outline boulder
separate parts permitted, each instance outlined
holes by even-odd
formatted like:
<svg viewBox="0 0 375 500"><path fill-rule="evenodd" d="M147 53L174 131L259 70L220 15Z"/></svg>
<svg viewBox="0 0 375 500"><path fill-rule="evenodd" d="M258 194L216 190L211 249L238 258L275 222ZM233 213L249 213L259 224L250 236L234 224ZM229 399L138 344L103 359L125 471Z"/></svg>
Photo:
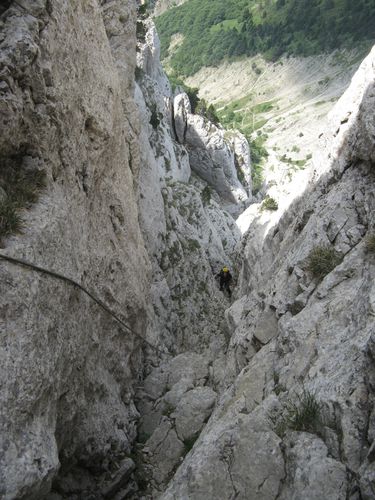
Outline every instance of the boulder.
<svg viewBox="0 0 375 500"><path fill-rule="evenodd" d="M311 434L305 433L291 433L286 440L286 447L284 452L286 459L287 481L283 487L280 497L281 500L298 500L301 498L308 500L318 500L322 499L331 500L345 500L347 497L347 489L348 485L345 465L329 457L327 447L321 439Z"/></svg>
<svg viewBox="0 0 375 500"><path fill-rule="evenodd" d="M184 394L180 400L176 409L173 415L177 434L182 441L189 441L198 436L205 422L212 412L216 399L216 393L208 387L199 387Z"/></svg>

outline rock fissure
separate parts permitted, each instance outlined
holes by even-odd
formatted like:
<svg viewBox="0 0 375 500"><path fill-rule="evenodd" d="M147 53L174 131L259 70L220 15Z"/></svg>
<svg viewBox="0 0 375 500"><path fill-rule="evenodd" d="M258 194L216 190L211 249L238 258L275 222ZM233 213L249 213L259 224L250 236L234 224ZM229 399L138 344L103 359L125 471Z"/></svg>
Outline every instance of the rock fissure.
<svg viewBox="0 0 375 500"><path fill-rule="evenodd" d="M281 498L284 485L287 479L287 463L286 465L287 460L285 452L285 448L284 443L280 443L280 449L283 459L283 477L281 477L279 485L279 488L275 497L275 500L279 500L279 498Z"/></svg>
<svg viewBox="0 0 375 500"><path fill-rule="evenodd" d="M335 425L324 430L325 445L319 437L294 433L290 449L286 446L284 456L285 467L274 496L283 499L302 496L309 498L346 498L349 491L366 492L364 498L371 497L371 471L361 477L368 466L362 451L364 424L373 411L362 400L360 387L364 366L361 355L356 352L356 341L367 342L371 337L371 312L365 305L373 293L364 283L363 272L373 273L367 266L364 248L364 228L371 228L370 218L355 204L352 208L350 200L374 190L362 176L358 162L350 161L328 174L311 191L315 209L309 211L309 220L301 227L303 259L318 238L326 241L326 230L321 222L328 218L333 221L334 235L330 242L345 255L344 261L327 275L318 287L310 289L302 309L291 315L287 312L278 315L278 340L285 333L289 348L283 356L272 362L272 371L278 373L276 384L273 376L265 376L260 367L264 361L265 344L260 346L239 376L240 382L224 398L226 410L222 417L212 417L208 428L200 440L193 456L188 456L162 498L168 499L175 495L182 496L188 491L211 491L203 471L198 471L203 480L196 479L192 488L186 486L187 471L198 474L197 463L206 462L204 469L212 472L215 462L215 437L229 419L238 414L253 416L280 402L285 400L292 387L299 393L301 383L308 391L313 391L326 403L325 410L329 413L331 403L335 406ZM274 265L274 274L261 275L262 270L255 262L251 278L248 273L242 275L242 291L247 294L229 310L230 325L234 330L227 355L233 355L232 351L243 335L260 323L260 313L242 315L244 310L254 308L253 291L262 288L258 285L268 279L277 281L274 303L279 303L278 311L282 310L283 296L294 275L278 271L280 264ZM243 246L243 256L253 262L250 252L257 252L257 225L255 221L247 237L248 250ZM279 249L264 238L261 245L263 263L269 263ZM358 132L349 132L344 144L348 150L359 147L358 142L350 140L351 134L356 137ZM358 124L351 113L346 121L355 131ZM348 470L358 471L358 463L363 463L361 473L352 477ZM290 245L290 238L283 236L278 245ZM373 200L368 203L365 213L373 213ZM249 462L254 469L260 452ZM241 351L234 350L236 365ZM246 412L242 411L244 395L246 400ZM268 427L261 419L256 425ZM349 358L354 368L352 372L348 367ZM260 484L267 485L267 475ZM352 209L358 214L353 221ZM274 498L268 491L265 498ZM341 218L342 207L347 213ZM248 478L244 476L242 482L244 486ZM366 91L360 98L367 99ZM270 380L274 391L269 391ZM207 465L207 455L212 462ZM343 294L347 295L342 306ZM208 452L208 443L213 446ZM366 417L360 415L365 410Z"/></svg>
<svg viewBox="0 0 375 500"><path fill-rule="evenodd" d="M232 467L234 459L234 452L233 447L232 436L231 435L230 441L226 443L221 453L221 460L225 463L227 467L227 471L230 479L233 490L233 496L231 496L231 500L237 499L240 493L237 489L234 482L232 474Z"/></svg>
<svg viewBox="0 0 375 500"><path fill-rule="evenodd" d="M226 130L193 112L187 93L173 89L159 63L160 47L154 25L138 7L138 43L135 38L137 2L130 0L67 2L36 0L24 7L18 0L1 9L0 63L7 75L1 96L0 151L2 159L26 148L25 166L46 170L47 188L38 201L24 211L24 231L3 240L8 252L23 258L2 257L17 265L1 265L0 326L0 378L4 387L0 425L0 496L7 500L22 498L54 500L102 499L208 499L257 498L261 500L373 498L375 494L374 374L371 363L374 358L375 268L365 237L374 233L375 200L371 172L374 165L374 51L364 60L350 87L333 110L327 130L318 136L321 146L306 169L288 183L264 186L277 200L277 211L261 210L260 197L251 199L251 167L249 147L243 134ZM315 283L305 266L311 251L320 244L342 254L345 258ZM233 301L222 295L214 275L225 265L234 273ZM278 69L276 64L262 71L253 88ZM242 237L234 218L254 201L240 216L248 231ZM45 268L30 264L44 257ZM40 280L39 272L58 279ZM44 15L53 10L47 24ZM76 282L66 276L81 276Z"/></svg>

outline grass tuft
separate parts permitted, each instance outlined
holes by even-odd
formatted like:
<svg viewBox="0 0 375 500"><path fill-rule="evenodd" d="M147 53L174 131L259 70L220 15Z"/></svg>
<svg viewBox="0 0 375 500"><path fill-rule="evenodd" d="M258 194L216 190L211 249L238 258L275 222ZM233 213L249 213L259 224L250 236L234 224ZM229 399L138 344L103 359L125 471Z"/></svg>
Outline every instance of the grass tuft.
<svg viewBox="0 0 375 500"><path fill-rule="evenodd" d="M296 431L318 432L322 421L321 414L321 404L317 399L314 393L304 390L302 394L298 398L297 403L290 403L288 409L287 421L290 428Z"/></svg>
<svg viewBox="0 0 375 500"><path fill-rule="evenodd" d="M260 208L261 211L267 210L274 211L278 209L278 204L275 199L267 195L264 200Z"/></svg>
<svg viewBox="0 0 375 500"><path fill-rule="evenodd" d="M375 253L375 233L367 236L365 241L365 245L367 252L371 253Z"/></svg>
<svg viewBox="0 0 375 500"><path fill-rule="evenodd" d="M342 256L332 247L328 245L319 246L312 249L308 257L307 261L307 265L306 269L311 273L314 278L321 280L333 270L336 266L340 264L342 260Z"/></svg>
<svg viewBox="0 0 375 500"><path fill-rule="evenodd" d="M22 230L22 219L16 207L7 199L4 199L0 204L0 240L13 234L20 233Z"/></svg>
<svg viewBox="0 0 375 500"><path fill-rule="evenodd" d="M13 234L22 232L23 225L21 211L26 208L37 202L40 192L46 185L46 175L43 170L27 168L19 164L19 157L14 156L3 160L0 175L0 245L3 239Z"/></svg>
<svg viewBox="0 0 375 500"><path fill-rule="evenodd" d="M302 432L320 433L323 425L322 410L322 404L317 399L315 393L310 392L307 390L303 390L302 394L297 397L297 402L289 401L285 408L285 413L277 422L274 418L270 418L275 427L275 432L281 437L283 437L287 429Z"/></svg>

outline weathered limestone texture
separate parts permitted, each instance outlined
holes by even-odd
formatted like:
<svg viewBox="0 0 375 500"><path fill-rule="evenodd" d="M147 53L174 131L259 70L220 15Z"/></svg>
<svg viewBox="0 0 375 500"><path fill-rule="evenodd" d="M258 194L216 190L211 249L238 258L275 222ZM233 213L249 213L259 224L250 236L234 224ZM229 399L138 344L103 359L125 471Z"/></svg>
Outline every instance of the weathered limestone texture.
<svg viewBox="0 0 375 500"><path fill-rule="evenodd" d="M47 174L47 186L36 206L23 213L24 232L6 240L2 251L64 274L81 283L107 304L139 335L145 334L145 310L149 284L149 263L138 224L138 211L133 189L133 173L139 170L139 146L135 143L136 127L132 130L135 109L133 98L135 59L135 1L106 2L102 10L97 0L71 0L67 2L52 0L17 0L0 17L0 153L2 161L12 161L16 168L22 165L42 168ZM49 489L60 467L62 480L55 486L68 498L89 498L90 491L111 490L113 468L130 452L136 432L137 411L133 402L133 383L139 377L142 363L139 339L119 326L109 315L80 291L66 283L0 260L0 377L1 381L0 422L0 497L7 500L15 498L40 499ZM73 470L82 471L81 478L75 486ZM106 479L96 484L94 478L106 472ZM71 481L63 479L69 466ZM124 475L132 468L124 462ZM117 469L116 484L120 484Z"/></svg>
<svg viewBox="0 0 375 500"><path fill-rule="evenodd" d="M321 154L314 158L314 168L305 192L296 198L287 210L268 215L255 209L240 250L243 260L239 286L239 298L226 313L229 326L234 329L226 359L226 369L232 365L239 373L233 385L219 397L218 404L205 428L177 471L161 499L219 498L258 499L371 499L375 497L374 440L374 413L375 257L366 244L366 238L375 233L374 142L375 48L353 78L351 85L332 113L329 127L321 136ZM338 264L319 281L307 267L310 251L319 245L332 247L342 256Z"/></svg>
<svg viewBox="0 0 375 500"><path fill-rule="evenodd" d="M222 208L223 200L220 195L220 186L211 186L191 169L191 160L183 142L177 141L173 92L160 65L157 35L151 21L143 20L145 34L139 39L137 82L135 93L141 119L141 167L139 179L139 195L140 221L153 269L147 336L148 340L168 350L170 354L158 359L151 351L146 363L144 384L138 391L137 407L141 415L139 426L139 460L143 467L138 479L146 484L148 493L154 498L158 496L204 427L215 406L218 390L230 383L229 370L224 378L225 358L229 337L224 315L229 302L219 290L214 277L225 263L233 269L233 256L240 234L233 218ZM234 154L228 156L234 170ZM243 164L250 168L250 163L244 159Z"/></svg>
<svg viewBox="0 0 375 500"><path fill-rule="evenodd" d="M232 255L239 240L239 232L232 217L220 207L221 200L217 192L210 188L205 181L192 173L186 148L174 139L171 130L170 112L173 96L170 86L160 66L158 47L157 36L151 21L144 20L145 36L139 41L137 83L135 94L142 124L141 131L141 168L139 180L139 196L140 220L153 268L152 303L154 310L151 316L148 331L150 340L166 342L166 347L176 353L186 349L208 348L211 342L218 342L210 337L220 323L224 323L223 314L215 313L223 308L223 296L218 291L214 276L225 262L232 266Z"/></svg>
<svg viewBox="0 0 375 500"><path fill-rule="evenodd" d="M247 141L243 135L237 131L226 131L221 126L217 126L201 115L192 113L188 96L185 92L175 95L173 108L174 114L173 118L177 140L186 147L189 154L191 168L217 192L227 205L236 204L247 201L251 193L251 172L249 147ZM243 183L239 182L238 175L242 175Z"/></svg>
<svg viewBox="0 0 375 500"><path fill-rule="evenodd" d="M136 2L131 0L21 0L7 2L0 9L0 163L18 168L45 170L48 184L36 203L23 212L23 232L2 240L3 252L69 276L101 298L133 331L127 331L79 289L61 280L0 260L0 497L6 500L154 499L173 500L241 499L284 500L369 500L375 498L375 322L375 258L365 240L375 233L374 140L375 49L364 62L332 114L329 129L322 131L320 154L313 158L314 168L303 176L304 191L294 195L272 215L254 204L244 216L248 230L243 240L232 216L223 207L235 211L249 195L250 163L248 144L243 136L231 134L192 112L186 93L173 91L161 67L157 35L151 21L139 17L136 41ZM322 279L314 278L308 265L310 252L320 244L335 250L341 257ZM215 274L226 263L239 281L233 305L218 289ZM159 348L144 350L140 336ZM1 187L0 201L10 195Z"/></svg>

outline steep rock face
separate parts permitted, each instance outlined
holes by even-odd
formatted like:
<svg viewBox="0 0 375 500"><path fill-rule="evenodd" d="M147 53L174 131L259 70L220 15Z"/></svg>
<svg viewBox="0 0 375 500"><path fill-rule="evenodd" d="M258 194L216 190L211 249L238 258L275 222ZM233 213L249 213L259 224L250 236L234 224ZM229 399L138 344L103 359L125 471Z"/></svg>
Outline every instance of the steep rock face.
<svg viewBox="0 0 375 500"><path fill-rule="evenodd" d="M161 498L265 498L301 498L316 499L373 498L375 494L373 451L374 393L374 255L367 249L365 236L374 234L374 174L372 129L374 121L375 48L365 61L332 115L329 128L322 138L321 154L314 159L315 167L306 190L282 215L255 214L242 246L243 260L240 283L240 299L227 312L228 323L235 329L227 355L240 372L234 384L222 396L208 424ZM333 248L342 256L320 281L308 269L310 251L321 245Z"/></svg>
<svg viewBox="0 0 375 500"><path fill-rule="evenodd" d="M263 193L267 192L278 201L283 191L296 190L295 186L289 186L290 182L310 167L312 163L311 157L319 150L319 137L328 114L349 85L352 77L368 52L368 46L354 43L350 50L344 49L324 54L306 57L290 57L285 56L274 62L267 61L260 55L244 58L231 62L224 62L216 68L203 68L185 81L188 85L200 88L199 95L215 105L228 117L231 109L246 130L254 131L251 138L262 143L268 154L267 159L261 163L263 182L256 185Z"/></svg>
<svg viewBox="0 0 375 500"><path fill-rule="evenodd" d="M178 93L174 99L174 126L178 141L185 146L189 154L190 163L193 170L215 190L227 204L234 204L248 200L251 190L250 157L248 144L244 136L236 131L227 132L222 128L217 126L202 116L192 113L189 99L186 93ZM239 174L243 177L243 185L238 178Z"/></svg>
<svg viewBox="0 0 375 500"><path fill-rule="evenodd" d="M160 64L160 43L153 22L145 19L143 28L145 32L142 47L138 54L138 68L148 76L148 89L144 88L148 109L154 112L153 124L160 120L156 113L160 113L165 118L169 126L164 134L156 140L169 143L173 137L183 148L184 153L188 152L190 166L197 175L211 186L219 195L223 204L228 208L231 203L235 205L251 199L251 167L249 146L247 140L240 132L233 130L229 132L216 125L202 115L192 113L191 107L188 95L177 88L173 93L171 86ZM175 161L169 159L174 178L176 178ZM178 180L188 181L188 177L179 177ZM158 152L156 158L162 157ZM167 149L173 147L169 145ZM187 162L187 158L182 161Z"/></svg>
<svg viewBox="0 0 375 500"><path fill-rule="evenodd" d="M36 206L23 213L24 225L23 234L6 239L2 252L57 271L81 283L114 310L136 334L143 335L145 330L145 310L149 284L149 263L138 224L138 211L133 191L134 173L140 168L137 147L137 117L133 100L135 57L135 2L114 1L100 8L96 0L63 2L42 0L30 2L18 0L2 14L0 51L1 93L0 151L2 162L13 162L14 169L33 167L43 169L47 176L47 186ZM133 385L141 369L140 341L134 334L125 330L106 312L79 290L65 282L0 260L0 330L0 367L2 386L1 397L0 498L40 498L47 491L60 466L80 467L82 472L80 490L84 497L86 487L99 491L106 483L94 486L90 474L111 473L113 463L129 452L136 432L135 423L138 414L133 403ZM71 482L60 482L59 490L74 499Z"/></svg>
<svg viewBox="0 0 375 500"><path fill-rule="evenodd" d="M374 257L366 249L364 235L374 233L373 144L374 54L367 59L332 117L331 129L322 138L322 151L305 193L282 213L284 206L273 216L253 208L250 228L241 248L244 257L237 301L224 313L230 302L217 289L214 275L223 263L235 268L233 256L240 235L231 216L222 210L223 198L219 183L209 185L199 167L192 173L192 155L185 140L189 119L203 136L212 132L210 123L190 113L185 95L181 97L182 125L178 130L171 88L159 65L156 36L151 23L139 48L137 85L133 88L135 49L135 11L132 2L83 2L28 2L18 1L3 18L4 23L1 154L16 166L45 168L48 187L32 210L25 213L25 233L5 240L5 251L69 275L101 297L132 329L159 348L149 348L144 365L137 340L80 291L62 282L1 261L1 414L0 495L5 498L42 498L61 464L52 499L119 498L132 494L130 488L122 490L136 466L129 456L138 418L137 479L153 498L177 499L244 498L370 499L374 497L374 320ZM320 243L334 247L344 258L321 282L313 279L306 266L310 250ZM320 405L315 420L297 425L290 408L301 408L307 396ZM238 158L220 146L231 165L247 161L246 143L229 138ZM133 384L144 366L145 380L137 388L134 407ZM203 147L196 148L213 158L210 141ZM138 217L147 249L147 256L138 226ZM138 212L132 187L138 194Z"/></svg>
<svg viewBox="0 0 375 500"><path fill-rule="evenodd" d="M173 138L169 111L174 109L171 105L173 95L169 83L161 69L158 50L152 50L159 45L152 22L145 21L146 35L139 45L138 64L140 71L135 93L142 124L142 165L139 181L139 201L141 222L154 270L154 278L159 275L160 284L168 282L167 287L171 290L176 289L176 298L181 302L181 295L185 298L195 294L194 289L201 283L202 295L208 293L203 290L203 283L215 290L216 286L212 276L213 272L226 262L232 265L231 256L238 241L239 233L232 217L220 208L221 198L203 179L192 173L186 148ZM196 345L199 339L194 342L187 340L181 344L173 338L175 349L180 349L182 345ZM171 330L190 328L191 318L181 322L178 327L171 328ZM171 322L167 317L160 320L161 330Z"/></svg>
<svg viewBox="0 0 375 500"><path fill-rule="evenodd" d="M141 118L142 157L139 184L140 220L153 268L147 335L149 340L167 351L161 358L150 351L145 370L146 378L138 393L137 407L141 415L139 426L139 460L142 465L140 477L152 497L159 494L203 428L216 403L217 391L229 383L230 376L224 380L225 354L229 338L224 316L227 300L218 289L215 275L223 264L233 267L232 256L240 235L233 218L221 208L223 201L218 192L191 169L191 160L183 142L175 139L172 115L176 115L172 91L160 66L156 35L152 22L144 20L146 34L139 44L136 98ZM233 154L230 161L234 167Z"/></svg>

